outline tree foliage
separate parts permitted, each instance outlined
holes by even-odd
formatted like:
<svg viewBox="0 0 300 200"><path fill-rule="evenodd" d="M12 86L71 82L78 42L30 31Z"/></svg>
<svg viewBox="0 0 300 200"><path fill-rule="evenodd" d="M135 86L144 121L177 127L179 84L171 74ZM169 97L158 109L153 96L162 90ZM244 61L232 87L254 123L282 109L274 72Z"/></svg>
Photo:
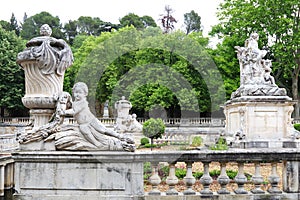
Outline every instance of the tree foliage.
<svg viewBox="0 0 300 200"><path fill-rule="evenodd" d="M1 99L0 98L1 113L3 117L3 110L6 109L11 116L21 116L25 108L22 103L21 100L24 94L24 73L22 69L16 64L16 60L17 54L25 48L25 44L23 40L16 36L15 32L11 31L5 31L0 25L0 72L1 76L0 83L0 93Z"/></svg>
<svg viewBox="0 0 300 200"><path fill-rule="evenodd" d="M122 27L131 26L132 24L135 28L139 29L142 29L150 26L154 27L158 26L157 25L153 19L152 17L146 15L141 17L133 13L129 13L120 19L120 23Z"/></svg>
<svg viewBox="0 0 300 200"><path fill-rule="evenodd" d="M198 32L202 31L201 22L201 18L193 9L191 12L187 13L184 14L184 21L186 32L186 34L188 34L194 31L197 32Z"/></svg>
<svg viewBox="0 0 300 200"><path fill-rule="evenodd" d="M153 119L155 118L151 118L149 119L143 123L143 132L144 136L145 136L151 139L151 145L153 140L153 139L160 138L162 134L163 134L165 130L165 125L161 118Z"/></svg>
<svg viewBox="0 0 300 200"><path fill-rule="evenodd" d="M299 94L298 83L300 67L299 42L300 34L300 2L296 0L274 1L268 0L264 1L260 0L253 0L249 1L237 0L234 1L226 0L220 7L220 11L218 15L221 22L213 28L212 33L224 39L223 45L219 45L217 52L221 53L221 48L227 52L222 55L228 54L223 59L223 70L232 71L232 60L224 60L226 59L230 59L230 55L234 55L234 46L244 46L244 41L252 32L256 32L260 35L259 45L261 49L265 46L265 48L270 49L273 60L273 73L278 85L286 87L289 93L293 98L295 100L299 100ZM296 108L294 116L299 117L299 108ZM239 68L238 61L234 59L237 72ZM228 64L228 69L226 69L226 61ZM219 58L218 62L221 62L221 58ZM290 83L292 85L286 85L286 83Z"/></svg>
<svg viewBox="0 0 300 200"><path fill-rule="evenodd" d="M23 23L22 28L20 35L23 39L28 40L32 39L34 37L40 36L39 32L40 28L43 24L48 24L52 29L52 35L50 36L61 39L65 39L65 35L62 31L62 25L61 25L59 17L55 17L50 14L51 13L46 12L42 12L27 18L26 19Z"/></svg>
<svg viewBox="0 0 300 200"><path fill-rule="evenodd" d="M103 32L109 32L113 29L117 29L121 26L118 24L113 24L109 22L105 22L101 20L101 19L97 17L82 16L75 20L69 20L69 22L64 25L64 31L66 35L68 41L72 46L74 38L79 35L85 35L89 36L93 35L94 36L98 36Z"/></svg>
<svg viewBox="0 0 300 200"><path fill-rule="evenodd" d="M137 111L149 112L154 105L159 105L166 109L172 117L172 110L179 110L179 114L186 111L208 113L219 108L219 107L225 100L222 96L222 87L223 83L218 72L209 56L203 46L207 45L207 39L203 38L201 33L194 33L187 35L181 31L177 31L170 34L164 34L157 28L150 27L142 31L138 30L133 27L126 27L114 32L102 34L98 37L89 37L84 41L82 46L75 54L75 62L72 67L68 69L65 81L65 86L71 87L76 80L87 82L90 89L90 98L93 98L102 103L109 99L113 103L122 96L126 96L132 103L134 112Z"/></svg>

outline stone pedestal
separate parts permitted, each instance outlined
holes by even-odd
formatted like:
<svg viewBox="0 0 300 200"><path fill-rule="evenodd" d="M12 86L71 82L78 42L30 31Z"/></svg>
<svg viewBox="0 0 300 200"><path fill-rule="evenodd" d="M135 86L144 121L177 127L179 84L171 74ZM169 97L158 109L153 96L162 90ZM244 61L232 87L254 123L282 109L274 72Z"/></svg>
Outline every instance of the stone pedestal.
<svg viewBox="0 0 300 200"><path fill-rule="evenodd" d="M251 148L260 147L264 148L273 147L282 147L284 140L289 140L292 127L291 120L292 122L291 116L293 109L294 102L288 96L246 96L232 99L225 104L224 110L226 117L226 127L225 129L227 134L234 136L238 134L243 137L242 143L244 148Z"/></svg>
<svg viewBox="0 0 300 200"><path fill-rule="evenodd" d="M122 152L68 152L64 151L56 152L47 151L41 152L35 152L30 151L14 153L13 157L15 161L15 188L16 192L14 196L14 200L27 200L38 199L49 200L58 199L62 200L103 199L117 200L122 199L137 199L144 194L143 181L143 162L134 160L134 153Z"/></svg>

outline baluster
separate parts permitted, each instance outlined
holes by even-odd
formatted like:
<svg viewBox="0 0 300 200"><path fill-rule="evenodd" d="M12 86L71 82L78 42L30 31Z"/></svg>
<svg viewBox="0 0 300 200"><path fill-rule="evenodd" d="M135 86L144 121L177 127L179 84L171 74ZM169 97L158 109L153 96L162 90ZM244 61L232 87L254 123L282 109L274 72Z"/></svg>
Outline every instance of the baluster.
<svg viewBox="0 0 300 200"><path fill-rule="evenodd" d="M4 196L4 188L5 174L4 175L5 170L5 166L3 165L1 165L0 168L0 197L3 196Z"/></svg>
<svg viewBox="0 0 300 200"><path fill-rule="evenodd" d="M269 181L271 185L271 188L269 189L268 190L269 193L282 193L282 191L278 189L278 184L280 180L280 178L277 173L277 164L278 163L275 162L271 163L272 169L271 174L268 178Z"/></svg>
<svg viewBox="0 0 300 200"><path fill-rule="evenodd" d="M265 193L260 187L263 182L263 178L260 173L260 163L256 162L255 165L255 174L251 179L251 180L254 184L255 185L255 189L252 189L251 192L255 194L260 194Z"/></svg>
<svg viewBox="0 0 300 200"><path fill-rule="evenodd" d="M178 183L178 179L175 174L175 163L171 163L169 166L169 175L166 180L166 182L169 186L169 190L167 192L166 190L166 195L178 195L178 191L175 189L175 185Z"/></svg>
<svg viewBox="0 0 300 200"><path fill-rule="evenodd" d="M230 181L230 180L226 172L226 163L222 162L221 164L220 162L220 166L221 170L220 175L217 180L221 187L221 189L216 192L219 194L229 194L231 193L227 190L226 186Z"/></svg>
<svg viewBox="0 0 300 200"><path fill-rule="evenodd" d="M152 168L152 174L150 178L149 179L150 184L152 185L152 189L149 193L149 195L160 195L161 193L158 189L158 185L160 184L161 180L161 179L158 174L158 162L153 162L152 164L151 162Z"/></svg>
<svg viewBox="0 0 300 200"><path fill-rule="evenodd" d="M248 192L244 189L244 185L247 181L247 179L245 175L244 174L244 163L240 163L239 161L238 166L238 172L235 178L234 179L237 184L238 184L238 188L235 190L233 191L237 194L247 194Z"/></svg>
<svg viewBox="0 0 300 200"><path fill-rule="evenodd" d="M184 181L186 185L187 189L182 193L185 195L192 195L196 194L194 190L193 191L192 187L195 182L195 179L192 174L192 162L188 162L187 165L187 172L185 178L184 176Z"/></svg>
<svg viewBox="0 0 300 200"><path fill-rule="evenodd" d="M203 175L200 179L200 183L203 185L204 189L199 192L203 195L211 195L213 194L211 190L210 191L209 187L212 182L212 179L209 173L209 162L203 162L204 167L204 171Z"/></svg>

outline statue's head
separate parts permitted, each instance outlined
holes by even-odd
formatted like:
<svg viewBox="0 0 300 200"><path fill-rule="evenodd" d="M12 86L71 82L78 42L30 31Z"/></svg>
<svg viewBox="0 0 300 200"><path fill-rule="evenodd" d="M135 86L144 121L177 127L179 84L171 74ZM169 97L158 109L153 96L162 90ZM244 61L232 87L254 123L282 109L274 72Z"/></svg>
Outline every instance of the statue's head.
<svg viewBox="0 0 300 200"><path fill-rule="evenodd" d="M47 24L43 24L40 29L40 34L43 36L51 36L52 32L52 31L51 27Z"/></svg>
<svg viewBox="0 0 300 200"><path fill-rule="evenodd" d="M84 93L86 97L88 94L88 86L83 82L78 82L75 84L74 85L72 89L74 91L76 89L81 89Z"/></svg>
<svg viewBox="0 0 300 200"><path fill-rule="evenodd" d="M258 33L254 32L255 33L251 33L250 37L256 40L258 40L259 36Z"/></svg>

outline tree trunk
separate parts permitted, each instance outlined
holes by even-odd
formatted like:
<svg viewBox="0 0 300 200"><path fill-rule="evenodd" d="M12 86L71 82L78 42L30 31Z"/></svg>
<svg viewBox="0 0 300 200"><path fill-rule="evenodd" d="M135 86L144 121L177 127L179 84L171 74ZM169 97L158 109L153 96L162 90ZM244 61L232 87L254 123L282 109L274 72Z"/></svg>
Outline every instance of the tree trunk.
<svg viewBox="0 0 300 200"><path fill-rule="evenodd" d="M300 69L300 65L298 63L298 65L294 70L292 80L292 90L293 100L297 101L294 107L294 118L299 118L299 102L298 87L299 73Z"/></svg>
<svg viewBox="0 0 300 200"><path fill-rule="evenodd" d="M4 117L4 113L5 107L3 106L0 107L1 108L0 113L0 117Z"/></svg>

